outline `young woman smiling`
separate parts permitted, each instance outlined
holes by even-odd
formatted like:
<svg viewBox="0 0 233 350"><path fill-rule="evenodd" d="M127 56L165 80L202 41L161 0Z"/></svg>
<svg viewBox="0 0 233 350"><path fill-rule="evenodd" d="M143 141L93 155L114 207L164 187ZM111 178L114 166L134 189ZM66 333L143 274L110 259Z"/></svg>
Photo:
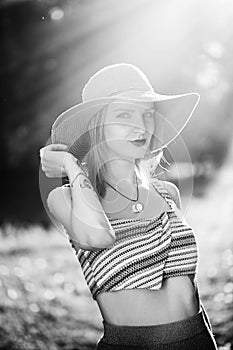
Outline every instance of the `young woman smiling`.
<svg viewBox="0 0 233 350"><path fill-rule="evenodd" d="M82 267L85 278L94 299L98 303L103 319L104 333L95 349L180 349L217 349L209 319L199 296L196 278L198 258L198 250L194 232L183 218L179 190L175 185L169 182L147 177L140 165L140 161L148 157L161 157L164 148L178 136L190 118L199 100L199 95L195 93L168 96L156 93L144 73L131 64L117 64L103 68L90 78L83 90L82 103L72 107L59 116L53 125L51 135L52 144L41 149L41 157L42 169L48 177L57 177L68 176L69 185L58 187L50 192L47 200L49 208L53 216L63 227ZM178 110L178 118L172 119ZM85 160L86 171L81 163Z"/></svg>

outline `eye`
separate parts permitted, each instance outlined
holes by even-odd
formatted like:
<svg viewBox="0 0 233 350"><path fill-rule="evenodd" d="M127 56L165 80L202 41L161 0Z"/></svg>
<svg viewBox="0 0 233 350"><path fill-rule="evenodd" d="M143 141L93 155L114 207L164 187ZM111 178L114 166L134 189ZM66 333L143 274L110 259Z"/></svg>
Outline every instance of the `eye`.
<svg viewBox="0 0 233 350"><path fill-rule="evenodd" d="M120 114L116 117L121 117L126 118L130 116L130 114L128 113L122 113Z"/></svg>
<svg viewBox="0 0 233 350"><path fill-rule="evenodd" d="M144 115L145 117L149 117L150 118L154 117L155 113L155 111L153 110L151 110L144 113Z"/></svg>

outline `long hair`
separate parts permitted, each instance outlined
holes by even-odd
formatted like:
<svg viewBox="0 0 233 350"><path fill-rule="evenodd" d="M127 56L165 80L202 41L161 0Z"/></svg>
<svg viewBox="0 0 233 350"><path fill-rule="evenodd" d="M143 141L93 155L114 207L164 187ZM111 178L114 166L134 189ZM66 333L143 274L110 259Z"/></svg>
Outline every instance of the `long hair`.
<svg viewBox="0 0 233 350"><path fill-rule="evenodd" d="M104 127L106 114L108 106L105 106L92 118L88 126L88 130L90 138L90 149L85 157L86 169L90 180L98 196L104 198L106 193L105 175L106 171L105 162L107 154L106 141L105 143ZM145 183L150 181L151 174L151 170L149 171L143 159L136 159L135 164L135 170L141 182ZM147 156L146 164L150 160L149 153L157 147L161 139L160 135L156 135L154 130L147 152L146 156ZM158 152L156 158L156 163L155 161L155 157L152 155L151 159L153 159L153 170L154 172L163 155L163 151L161 147Z"/></svg>
<svg viewBox="0 0 233 350"><path fill-rule="evenodd" d="M107 107L105 107L98 112L91 120L88 126L88 128L90 139L90 149L85 158L88 174L88 176L98 196L104 198L106 193L106 188L104 180L105 178L104 174L106 173L105 162L106 148L104 130L103 126L104 124Z"/></svg>

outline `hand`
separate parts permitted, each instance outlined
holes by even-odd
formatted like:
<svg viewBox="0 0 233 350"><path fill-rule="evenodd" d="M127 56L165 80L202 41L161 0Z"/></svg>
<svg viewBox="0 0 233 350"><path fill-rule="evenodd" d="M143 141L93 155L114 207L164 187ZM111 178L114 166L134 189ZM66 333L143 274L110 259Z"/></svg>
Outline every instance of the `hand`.
<svg viewBox="0 0 233 350"><path fill-rule="evenodd" d="M62 177L67 176L65 168L66 162L71 161L75 161L76 158L70 153L67 152L68 146L64 144L50 144L40 149L40 154L42 169L45 173L47 177L51 178L56 177Z"/></svg>

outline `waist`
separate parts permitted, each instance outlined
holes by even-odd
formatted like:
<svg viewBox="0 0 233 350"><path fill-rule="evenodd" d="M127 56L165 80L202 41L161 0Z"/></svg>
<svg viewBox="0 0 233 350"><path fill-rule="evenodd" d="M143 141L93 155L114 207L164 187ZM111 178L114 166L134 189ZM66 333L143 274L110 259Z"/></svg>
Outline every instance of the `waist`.
<svg viewBox="0 0 233 350"><path fill-rule="evenodd" d="M192 316L199 311L199 297L192 282L188 276L179 276L165 279L160 290L139 289L133 289L110 292L100 293L97 297L97 301L104 320L110 324L121 325L139 325L158 324L172 322Z"/></svg>
<svg viewBox="0 0 233 350"><path fill-rule="evenodd" d="M163 324L142 326L129 326L125 325L121 326L110 324L103 320L104 331L104 335L101 340L106 344L117 345L127 345L131 346L136 345L150 346L154 345L157 346L160 344L165 344L180 341L190 338L202 332L207 329L205 318L202 307L201 305L197 313L190 317L177 321Z"/></svg>

